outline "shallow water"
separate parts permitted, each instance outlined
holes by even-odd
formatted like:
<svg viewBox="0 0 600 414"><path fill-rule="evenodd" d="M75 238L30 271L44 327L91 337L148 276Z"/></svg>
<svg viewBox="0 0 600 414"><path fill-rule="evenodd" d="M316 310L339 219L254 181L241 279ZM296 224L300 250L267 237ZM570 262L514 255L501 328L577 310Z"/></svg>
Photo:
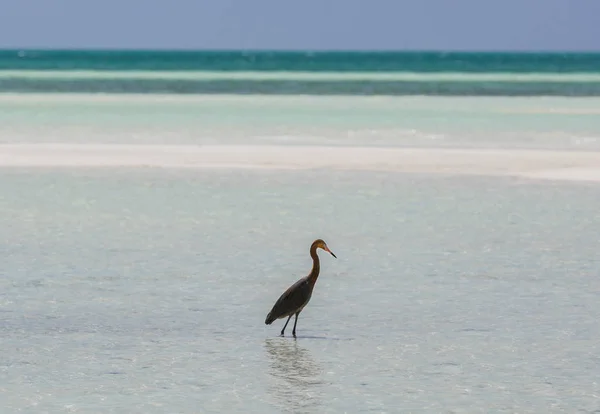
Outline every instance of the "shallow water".
<svg viewBox="0 0 600 414"><path fill-rule="evenodd" d="M600 150L600 98L540 97L536 98L432 97L428 96L404 97L226 96L128 95L123 96L72 94L0 95L0 143L100 143L109 144L278 145L372 146L392 147L509 148Z"/></svg>
<svg viewBox="0 0 600 414"><path fill-rule="evenodd" d="M0 283L0 396L6 412L410 412L592 412L600 409L598 295L600 291L598 252L600 189L597 184L538 182L522 180L347 172L184 171L151 169L89 170L3 169L0 178L0 248L3 254ZM284 321L264 326L265 315L285 288L310 270L309 244L316 237L323 237L339 259L322 253L322 271L312 299L298 320L298 339L277 337Z"/></svg>

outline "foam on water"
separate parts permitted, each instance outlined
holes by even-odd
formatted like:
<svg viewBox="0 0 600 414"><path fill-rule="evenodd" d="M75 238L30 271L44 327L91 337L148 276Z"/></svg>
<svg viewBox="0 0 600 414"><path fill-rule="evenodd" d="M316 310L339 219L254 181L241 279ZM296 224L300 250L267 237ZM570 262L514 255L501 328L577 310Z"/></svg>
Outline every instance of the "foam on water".
<svg viewBox="0 0 600 414"><path fill-rule="evenodd" d="M25 79L29 80L64 79L83 80L99 79L184 80L282 80L303 81L307 80L340 82L349 81L410 81L414 82L437 81L454 81L471 82L475 81L500 82L600 82L600 73L478 73L448 72L438 73L408 72L351 72L347 73L333 72L263 71L140 71L113 71L71 70L67 71L49 70L2 70L0 74L0 79Z"/></svg>

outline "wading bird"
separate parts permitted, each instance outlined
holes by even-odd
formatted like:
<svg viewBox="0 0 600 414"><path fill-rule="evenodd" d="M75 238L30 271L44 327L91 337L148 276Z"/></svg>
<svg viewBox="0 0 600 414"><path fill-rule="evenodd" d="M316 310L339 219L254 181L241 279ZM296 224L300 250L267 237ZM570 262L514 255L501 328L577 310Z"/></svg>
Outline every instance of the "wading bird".
<svg viewBox="0 0 600 414"><path fill-rule="evenodd" d="M310 248L310 255L313 260L313 266L311 271L307 276L302 278L292 285L282 294L266 317L265 324L269 325L274 321L288 316L288 318L281 332L281 336L284 336L284 332L292 316L295 315L295 320L292 335L296 338L296 326L299 314L308 303L311 298L314 287L320 272L320 261L316 250L320 248L330 253L333 257L337 258L322 239L317 239L312 244Z"/></svg>

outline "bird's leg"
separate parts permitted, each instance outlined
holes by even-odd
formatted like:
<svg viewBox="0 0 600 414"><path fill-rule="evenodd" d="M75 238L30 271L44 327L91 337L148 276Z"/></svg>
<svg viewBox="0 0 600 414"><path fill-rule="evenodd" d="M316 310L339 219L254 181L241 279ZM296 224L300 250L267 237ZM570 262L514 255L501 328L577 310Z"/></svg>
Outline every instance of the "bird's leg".
<svg viewBox="0 0 600 414"><path fill-rule="evenodd" d="M295 339L296 337L296 326L298 318L300 312L299 312L295 314L295 321L292 333Z"/></svg>
<svg viewBox="0 0 600 414"><path fill-rule="evenodd" d="M285 324L281 332L281 336L284 336L284 332L286 328L288 323L290 320L292 316L291 314L288 318L288 319Z"/></svg>

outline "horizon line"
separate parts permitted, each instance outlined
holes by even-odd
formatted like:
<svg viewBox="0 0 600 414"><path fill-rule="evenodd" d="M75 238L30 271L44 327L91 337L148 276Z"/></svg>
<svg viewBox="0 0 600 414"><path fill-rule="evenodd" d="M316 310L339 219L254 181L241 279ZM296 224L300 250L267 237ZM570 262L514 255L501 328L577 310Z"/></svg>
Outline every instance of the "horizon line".
<svg viewBox="0 0 600 414"><path fill-rule="evenodd" d="M287 49L274 48L270 49L246 48L188 48L184 47L166 48L159 48L141 47L137 48L121 47L90 47L86 48L76 47L0 47L0 52L91 52L126 53L137 52L170 53L174 52L185 53L255 53L259 54L266 53L311 54L342 54L346 53L367 54L394 54L398 53L417 54L421 53L444 54L550 54L600 54L600 49L596 50L580 49L582 50L536 49L520 50L508 49L431 49L426 48L422 49L413 48L395 49L384 48L380 49L301 49L297 48Z"/></svg>

